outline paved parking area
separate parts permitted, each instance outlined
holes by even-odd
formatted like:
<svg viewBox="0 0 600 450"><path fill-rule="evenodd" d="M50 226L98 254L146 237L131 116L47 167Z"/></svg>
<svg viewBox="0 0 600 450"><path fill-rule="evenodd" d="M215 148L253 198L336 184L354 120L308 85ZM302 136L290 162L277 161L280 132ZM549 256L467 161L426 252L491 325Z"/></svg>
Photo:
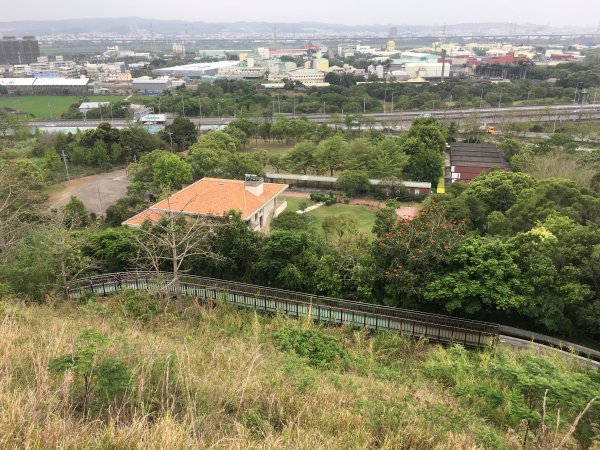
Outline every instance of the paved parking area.
<svg viewBox="0 0 600 450"><path fill-rule="evenodd" d="M112 172L84 177L62 183L64 189L52 195L48 201L50 208L58 208L65 205L69 201L71 196L75 196L81 200L90 211L99 214L103 214L109 206L115 204L118 199L125 197L129 183L125 169L121 169Z"/></svg>

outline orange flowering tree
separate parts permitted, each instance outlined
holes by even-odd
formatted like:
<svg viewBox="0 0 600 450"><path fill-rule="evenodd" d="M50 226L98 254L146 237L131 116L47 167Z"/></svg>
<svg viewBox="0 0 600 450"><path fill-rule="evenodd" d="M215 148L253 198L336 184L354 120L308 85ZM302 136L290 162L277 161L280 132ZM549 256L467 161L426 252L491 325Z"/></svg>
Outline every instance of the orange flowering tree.
<svg viewBox="0 0 600 450"><path fill-rule="evenodd" d="M465 228L464 221L449 220L445 217L444 208L432 199L426 202L415 218L398 218L393 209L386 209L378 218L375 229L377 236L374 245L374 256L377 263L377 284L382 288L386 303L395 306L413 306L421 301L423 288L436 274L436 271L450 260L450 255L463 238Z"/></svg>

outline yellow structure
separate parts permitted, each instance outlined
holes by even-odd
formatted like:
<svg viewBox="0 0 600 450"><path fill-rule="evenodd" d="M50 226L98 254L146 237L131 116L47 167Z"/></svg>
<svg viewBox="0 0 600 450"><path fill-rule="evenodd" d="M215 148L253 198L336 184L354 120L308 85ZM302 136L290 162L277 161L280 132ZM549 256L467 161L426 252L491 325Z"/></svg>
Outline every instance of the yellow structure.
<svg viewBox="0 0 600 450"><path fill-rule="evenodd" d="M396 50L396 45L395 41L391 40L387 42L386 47L386 52L395 52Z"/></svg>
<svg viewBox="0 0 600 450"><path fill-rule="evenodd" d="M313 60L312 68L321 72L327 72L329 69L329 60L325 58L317 58Z"/></svg>
<svg viewBox="0 0 600 450"><path fill-rule="evenodd" d="M444 178L443 176L439 178L436 190L437 195L438 194L445 194L445 183Z"/></svg>

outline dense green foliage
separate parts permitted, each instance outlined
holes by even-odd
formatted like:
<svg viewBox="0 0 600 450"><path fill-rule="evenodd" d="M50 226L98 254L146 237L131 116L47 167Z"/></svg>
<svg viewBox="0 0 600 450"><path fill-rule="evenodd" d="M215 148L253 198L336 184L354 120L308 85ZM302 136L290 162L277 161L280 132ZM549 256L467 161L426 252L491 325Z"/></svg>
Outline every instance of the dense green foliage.
<svg viewBox="0 0 600 450"><path fill-rule="evenodd" d="M244 117L271 118L279 113L300 115L314 113L344 114L345 124L364 123L360 116L364 112L383 112L392 110L392 97L394 111L446 108L497 107L500 101L503 107L515 104L539 104L568 103L572 101L577 83L586 87L599 86L598 75L598 65L572 64L554 68L516 67L514 74L506 73L513 80L510 84L476 83L466 83L456 80L418 86L412 84L375 82L367 84L355 85L361 79L348 75L340 77L330 73L326 79L332 86L319 88L304 88L299 91L283 90L273 93L257 91L257 83L245 81L218 80L211 84L201 83L194 89L181 89L144 100L147 105L161 111L175 112L189 116ZM481 66L478 70L483 74L499 76L504 70L511 71L510 67L497 66L493 67ZM546 81L555 77L561 80L555 84ZM519 79L524 75L531 75L531 79Z"/></svg>

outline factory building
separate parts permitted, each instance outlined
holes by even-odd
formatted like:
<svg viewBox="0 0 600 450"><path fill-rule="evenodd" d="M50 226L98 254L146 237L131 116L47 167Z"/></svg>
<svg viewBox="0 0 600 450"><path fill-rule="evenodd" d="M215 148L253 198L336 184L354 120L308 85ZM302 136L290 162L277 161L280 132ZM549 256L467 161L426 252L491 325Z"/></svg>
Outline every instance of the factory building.
<svg viewBox="0 0 600 450"><path fill-rule="evenodd" d="M137 93L148 94L159 94L172 88L172 83L171 81L167 79L154 79L147 77L137 78L132 80L132 87L133 91Z"/></svg>
<svg viewBox="0 0 600 450"><path fill-rule="evenodd" d="M192 79L195 78L201 78L207 76L213 76L217 74L220 69L239 65L239 61L217 61L219 62L203 63L195 63L152 70L153 75L160 77L161 76L167 76Z"/></svg>
<svg viewBox="0 0 600 450"><path fill-rule="evenodd" d="M7 88L9 94L22 95L86 95L89 91L89 78L70 79L64 78L0 78L0 85Z"/></svg>

